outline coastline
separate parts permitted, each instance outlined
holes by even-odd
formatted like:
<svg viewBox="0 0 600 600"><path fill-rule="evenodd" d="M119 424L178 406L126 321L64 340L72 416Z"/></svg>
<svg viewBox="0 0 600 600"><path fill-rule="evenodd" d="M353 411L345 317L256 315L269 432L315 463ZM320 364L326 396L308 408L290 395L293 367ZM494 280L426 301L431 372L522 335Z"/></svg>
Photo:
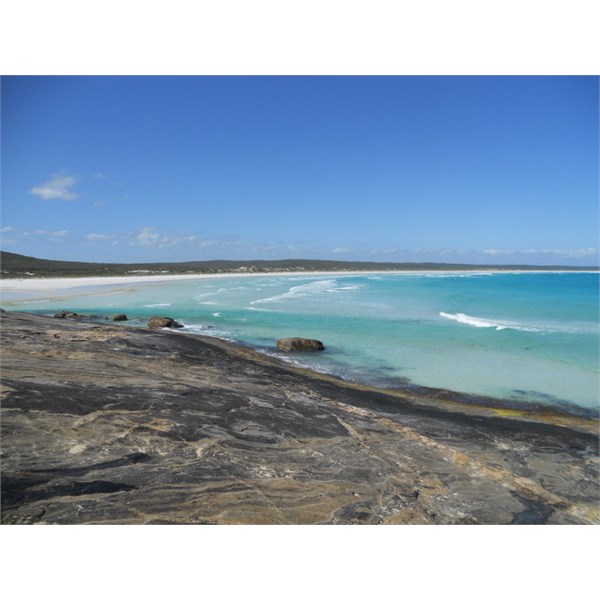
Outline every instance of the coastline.
<svg viewBox="0 0 600 600"><path fill-rule="evenodd" d="M441 271L429 270L377 270L369 271L365 270L351 271L284 271L262 272L240 272L158 275L104 276L48 278L41 277L25 278L0 278L0 292L39 291L65 290L79 287L128 285L161 283L199 279L244 278L255 277L302 277L376 275L421 275L444 276L462 274L478 275L485 274L552 273L597 273L597 271L527 270L503 269L478 269Z"/></svg>
<svg viewBox="0 0 600 600"><path fill-rule="evenodd" d="M51 314L57 310L65 308L69 310L69 302L78 298L107 296L146 289L146 293L153 294L159 288L151 286L165 286L171 282L183 280L197 280L281 277L283 282L298 280L352 276L386 275L443 277L523 273L560 273L564 271L515 271L511 270L493 271L487 270L475 271L470 269L451 271L330 271L259 273L219 273L129 276L120 277L51 278L22 280L0 279L0 292L8 292L9 299L4 294L2 305L11 311L30 310L38 314ZM425 394L452 396L458 403L479 404L505 411L518 411L524 414L552 411L560 414L596 418L598 410L594 406L572 400L568 389L554 396L554 403L539 401L533 396L524 400L515 395L497 393L492 386L455 385L441 379L432 381L423 376L413 382L406 378L389 377L389 382L383 375L371 378L368 373L350 373L343 369L314 366L307 367L318 373L337 373L347 380L383 387L387 389L423 389ZM141 327L148 314L134 312L131 323ZM206 327L215 329L216 336L226 340L233 338L225 332L219 332L219 323L212 323ZM262 352L271 353L270 346L259 343L250 343L250 347ZM44 308L46 303L34 308L29 304L53 302L58 306L52 311ZM181 331L195 336L202 327L196 327L192 321L189 332L185 328ZM101 316L95 321L102 321L107 316L99 308ZM261 282L257 281L249 286L260 286ZM80 312L87 310L72 304ZM521 381L516 387L526 389ZM15 291L19 297L9 298ZM312 361L304 361L305 365L310 365ZM321 333L313 334L318 337Z"/></svg>
<svg viewBox="0 0 600 600"><path fill-rule="evenodd" d="M458 402L444 390L393 391L360 385L288 365L275 358L224 340L107 324L60 320L24 313L2 313L3 459L2 465L3 523L509 523L598 523L598 421L553 413L535 413Z"/></svg>

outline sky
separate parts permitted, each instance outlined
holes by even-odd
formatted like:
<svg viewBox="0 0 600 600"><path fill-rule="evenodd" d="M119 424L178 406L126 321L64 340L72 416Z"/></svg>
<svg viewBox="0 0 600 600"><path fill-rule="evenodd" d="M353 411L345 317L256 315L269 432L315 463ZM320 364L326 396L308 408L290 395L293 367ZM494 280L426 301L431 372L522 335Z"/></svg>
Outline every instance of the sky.
<svg viewBox="0 0 600 600"><path fill-rule="evenodd" d="M49 259L122 262L290 258L495 264L597 265L599 240L599 79L591 76L165 76L9 76L1 78L1 249Z"/></svg>

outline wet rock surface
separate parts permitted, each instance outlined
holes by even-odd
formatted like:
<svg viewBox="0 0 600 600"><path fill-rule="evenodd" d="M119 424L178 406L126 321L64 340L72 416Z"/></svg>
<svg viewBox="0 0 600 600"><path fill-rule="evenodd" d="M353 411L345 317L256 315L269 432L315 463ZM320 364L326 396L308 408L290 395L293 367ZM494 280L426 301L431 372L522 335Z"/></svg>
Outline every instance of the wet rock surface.
<svg viewBox="0 0 600 600"><path fill-rule="evenodd" d="M10 312L1 314L2 332L2 523L198 523L327 523L331 524L472 523L600 523L597 422L581 418L536 420L519 416L507 419L484 407L449 404L426 395L372 389L290 367L270 357L217 339L110 324L99 324Z"/></svg>
<svg viewBox="0 0 600 600"><path fill-rule="evenodd" d="M147 324L149 328L182 328L183 325L171 318L167 317L154 316L149 319Z"/></svg>
<svg viewBox="0 0 600 600"><path fill-rule="evenodd" d="M314 352L315 351L322 351L325 349L323 343L318 340L294 337L295 338L283 338L276 341L276 345L277 349L285 352L304 351Z"/></svg>

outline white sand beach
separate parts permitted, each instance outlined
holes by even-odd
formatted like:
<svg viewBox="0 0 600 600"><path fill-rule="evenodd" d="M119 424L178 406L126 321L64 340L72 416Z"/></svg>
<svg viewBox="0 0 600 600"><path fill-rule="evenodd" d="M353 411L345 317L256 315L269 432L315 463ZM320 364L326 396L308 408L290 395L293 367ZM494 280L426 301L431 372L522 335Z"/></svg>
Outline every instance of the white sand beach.
<svg viewBox="0 0 600 600"><path fill-rule="evenodd" d="M274 272L236 272L193 274L106 276L55 278L20 278L0 279L0 292L43 291L54 291L93 286L129 285L161 283L173 281L206 279L253 277L292 276L304 277L310 276L350 275L375 274L383 272L390 274L390 271L309 271L311 272L282 271Z"/></svg>
<svg viewBox="0 0 600 600"><path fill-rule="evenodd" d="M106 276L51 278L20 278L0 279L0 295L5 303L33 298L39 299L57 295L70 297L97 294L100 290L104 293L127 286L145 286L185 280L286 276L292 277L345 276L382 273L378 271L369 272L363 271L317 271L311 272L283 271L279 272L237 272L193 274L132 275L124 276Z"/></svg>
<svg viewBox="0 0 600 600"><path fill-rule="evenodd" d="M0 278L0 296L5 295L4 301L25 299L29 297L41 298L45 292L69 296L87 295L93 292L89 288L102 287L104 292L109 290L113 287L118 288L128 285L133 286L141 286L166 283L174 281L229 278L264 277L275 277L279 276L294 277L302 277L370 275L390 274L446 276L460 274L468 274L475 275L499 273L526 272L530 271L518 271L507 269L484 269L476 270L431 271L417 270L405 270L391 271L387 270L359 271L283 271L261 272L232 272L222 273L168 274L114 276L99 276L52 278Z"/></svg>

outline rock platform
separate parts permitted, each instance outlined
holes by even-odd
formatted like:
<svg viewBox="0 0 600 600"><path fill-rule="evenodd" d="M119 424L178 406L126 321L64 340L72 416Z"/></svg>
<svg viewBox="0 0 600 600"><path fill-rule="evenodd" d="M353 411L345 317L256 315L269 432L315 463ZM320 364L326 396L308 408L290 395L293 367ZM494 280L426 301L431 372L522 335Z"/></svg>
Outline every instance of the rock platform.
<svg viewBox="0 0 600 600"><path fill-rule="evenodd" d="M3 311L2 316L2 440L1 451L2 523L209 524L474 524L533 523L582 524L599 523L598 421L565 415L536 415L447 400L444 391L392 391L369 388L289 366L264 354L214 338L115 324L93 323Z"/></svg>

